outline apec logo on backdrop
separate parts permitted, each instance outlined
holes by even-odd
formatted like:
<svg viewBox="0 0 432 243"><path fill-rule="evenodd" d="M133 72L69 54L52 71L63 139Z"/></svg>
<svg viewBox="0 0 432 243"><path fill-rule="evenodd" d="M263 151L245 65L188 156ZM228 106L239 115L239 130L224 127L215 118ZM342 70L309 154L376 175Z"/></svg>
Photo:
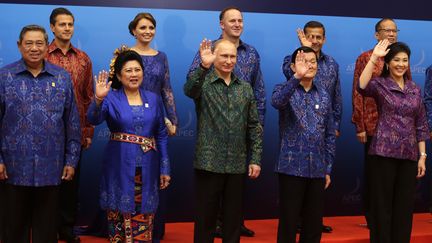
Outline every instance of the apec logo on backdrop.
<svg viewBox="0 0 432 243"><path fill-rule="evenodd" d="M185 139L183 138L192 139L195 137L196 131L194 126L194 117L191 110L187 112L188 115L183 126L181 126L178 128L176 136L173 138L178 138ZM98 141L108 141L110 137L110 132L108 127L104 126L99 129L96 136L95 136ZM179 124L182 125L182 123Z"/></svg>
<svg viewBox="0 0 432 243"><path fill-rule="evenodd" d="M412 58L413 55L411 55L410 66L411 64L411 73L414 74L424 74L428 66L424 64L425 60L425 50L422 50L420 54L420 58L415 60L413 59ZM345 69L346 73L353 74L355 69L355 62L347 65ZM362 49L361 52L362 53L363 53Z"/></svg>
<svg viewBox="0 0 432 243"><path fill-rule="evenodd" d="M195 137L196 131L194 127L193 128L194 121L194 117L192 113L193 112L189 110L187 113L187 117L186 121L183 126L181 121L180 124L181 125L178 130L177 133L176 137L181 138L186 138L191 139Z"/></svg>
<svg viewBox="0 0 432 243"><path fill-rule="evenodd" d="M411 68L411 73L414 74L425 74L426 68L427 70L427 65L424 64L425 60L425 50L422 50L421 53L420 58L418 61L410 60ZM412 55L411 56L412 58Z"/></svg>

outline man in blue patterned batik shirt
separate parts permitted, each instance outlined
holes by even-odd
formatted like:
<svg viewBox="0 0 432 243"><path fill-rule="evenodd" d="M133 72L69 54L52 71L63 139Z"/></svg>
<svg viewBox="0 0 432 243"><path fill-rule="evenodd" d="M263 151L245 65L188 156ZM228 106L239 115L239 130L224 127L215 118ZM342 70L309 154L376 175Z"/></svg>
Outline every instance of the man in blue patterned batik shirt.
<svg viewBox="0 0 432 243"><path fill-rule="evenodd" d="M279 184L280 214L277 243L295 243L296 238L297 225L301 215L303 224L300 236L300 242L319 243L321 238L324 201L324 191L330 184L330 175L335 153L335 133L332 109L332 101L330 96L324 88L316 84L317 65L317 54L309 47L300 47L293 53L290 67L294 73L291 78L281 84L275 86L272 96L272 104L279 112L280 151L275 170L278 174Z"/></svg>
<svg viewBox="0 0 432 243"><path fill-rule="evenodd" d="M234 68L234 74L241 80L248 82L252 87L257 105L260 123L264 127L266 104L265 90L263 77L261 72L260 63L260 57L256 49L252 46L242 41L240 38L243 31L243 16L239 8L233 7L227 7L219 14L220 25L222 32L221 36L217 39L225 39L235 44L237 51L237 62ZM187 76L190 77L191 73L199 67L201 63L201 57L200 59L199 51L195 56ZM245 227L244 223L242 223L242 236L255 236L253 231ZM218 220L218 225L216 231L216 236L221 238L221 220Z"/></svg>
<svg viewBox="0 0 432 243"><path fill-rule="evenodd" d="M81 145L80 141L81 135L79 117L75 102L71 79L68 73L63 69L44 60L48 47L48 38L44 28L36 25L29 25L22 28L17 45L22 55L21 59L0 69L0 141L1 145L0 156L0 180L5 180L5 199L6 221L6 235L5 243L28 242L38 243L57 242L57 225L59 197L59 187L61 180L71 180L74 175L74 169L79 158Z"/></svg>
<svg viewBox="0 0 432 243"><path fill-rule="evenodd" d="M339 74L339 66L333 57L323 53L322 48L326 41L325 28L323 24L317 21L310 21L305 24L303 30L298 28L297 33L301 46L311 47L316 52L318 60L317 62L318 66L317 73L314 80L314 83L323 87L327 91L331 98L332 104L332 109L335 132L337 137L340 135L340 127L342 115L342 98ZM294 73L291 68L291 55L287 55L284 59L282 67L284 74L288 81ZM332 228L328 226L323 226L323 232L331 232Z"/></svg>

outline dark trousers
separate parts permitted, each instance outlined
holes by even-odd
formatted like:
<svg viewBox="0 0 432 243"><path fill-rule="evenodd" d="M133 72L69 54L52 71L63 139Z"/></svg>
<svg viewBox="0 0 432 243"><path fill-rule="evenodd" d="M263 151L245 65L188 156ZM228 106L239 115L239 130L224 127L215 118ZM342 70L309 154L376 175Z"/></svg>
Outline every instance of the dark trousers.
<svg viewBox="0 0 432 243"><path fill-rule="evenodd" d="M300 235L300 243L319 243L321 238L322 230L322 221L324 205L324 196L325 178L305 178L281 174L279 174L279 199L280 214L277 237L277 243L295 243L297 227L301 215L302 217L302 229Z"/></svg>
<svg viewBox="0 0 432 243"><path fill-rule="evenodd" d="M75 173L73 179L69 181L62 180L60 187L60 196L59 194L60 199L59 220L58 219L59 224L58 233L65 237L69 237L73 236L73 228L75 224L77 216L78 208L78 203L80 168L80 160L75 169Z"/></svg>
<svg viewBox="0 0 432 243"><path fill-rule="evenodd" d="M213 233L215 229L220 200L222 199L223 222L223 227L222 234L223 236L222 243L236 243L240 241L240 228L242 217L242 207L244 178L245 174L222 174L209 172L201 170L195 170L196 197L197 205L197 213L194 228L194 243L210 243L214 242Z"/></svg>
<svg viewBox="0 0 432 243"><path fill-rule="evenodd" d="M369 173L370 167L369 165L372 158L372 156L368 154L370 143L371 145L372 136L367 136L367 141L364 146L364 178L363 193L362 198L363 196L363 210L365 217L367 225L369 225L369 220L370 216L369 215L369 187L368 182L370 181L369 177L370 171Z"/></svg>
<svg viewBox="0 0 432 243"><path fill-rule="evenodd" d="M159 243L161 239L163 239L165 232L165 227L166 211L167 195L167 191L165 190L160 190L159 193L159 204L154 218L153 233L153 243Z"/></svg>
<svg viewBox="0 0 432 243"><path fill-rule="evenodd" d="M414 205L417 168L417 162L406 160L396 159L377 156L373 156L370 165L369 185L370 199L369 207L370 211L370 242L375 243L409 243L411 234L412 224L412 217Z"/></svg>
<svg viewBox="0 0 432 243"><path fill-rule="evenodd" d="M5 232L4 232L6 224L5 223L5 209L6 201L5 188L4 190L5 185L4 181L0 181L0 242L3 242L3 239Z"/></svg>
<svg viewBox="0 0 432 243"><path fill-rule="evenodd" d="M5 243L29 243L31 238L32 243L57 243L57 229L59 186L30 187L24 186L17 186L6 184L5 191L6 189L6 234Z"/></svg>

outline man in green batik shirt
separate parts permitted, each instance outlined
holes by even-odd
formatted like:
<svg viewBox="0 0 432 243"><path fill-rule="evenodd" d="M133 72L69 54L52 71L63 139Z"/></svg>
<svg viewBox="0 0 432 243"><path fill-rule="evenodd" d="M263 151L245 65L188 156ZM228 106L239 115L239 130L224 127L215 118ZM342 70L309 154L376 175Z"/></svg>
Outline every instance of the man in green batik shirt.
<svg viewBox="0 0 432 243"><path fill-rule="evenodd" d="M194 242L200 243L213 242L213 232L215 228L218 208L221 198L223 207L223 242L240 242L240 228L242 217L242 200L244 177L246 172L251 179L258 178L261 169L260 164L262 153L262 136L263 130L259 121L255 98L251 86L246 82L239 80L232 72L236 63L237 51L235 45L226 40L217 41L212 52L211 47L211 41L204 39L200 45L201 66L192 73L184 86L185 94L195 101L198 122L196 147L194 164L197 202L197 215L195 220L194 237ZM249 150L251 160L247 163L247 154ZM214 68L210 69L211 64Z"/></svg>

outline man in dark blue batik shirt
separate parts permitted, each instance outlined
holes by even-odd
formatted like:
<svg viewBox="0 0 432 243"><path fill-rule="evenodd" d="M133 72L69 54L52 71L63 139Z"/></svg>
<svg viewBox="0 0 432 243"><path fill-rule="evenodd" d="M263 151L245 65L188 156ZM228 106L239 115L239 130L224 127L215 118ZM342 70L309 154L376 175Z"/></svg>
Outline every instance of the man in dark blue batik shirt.
<svg viewBox="0 0 432 243"><path fill-rule="evenodd" d="M300 242L314 242L319 243L321 238L324 201L324 191L330 184L330 175L335 153L335 133L331 98L327 91L315 82L318 64L316 52L308 47L300 47L292 55L291 68L294 74L285 82L275 86L272 96L272 104L279 112L280 151L275 171L278 173L279 181L280 217L278 231L278 243L287 243L296 242L296 235L298 220L302 217L302 229L300 235Z"/></svg>

